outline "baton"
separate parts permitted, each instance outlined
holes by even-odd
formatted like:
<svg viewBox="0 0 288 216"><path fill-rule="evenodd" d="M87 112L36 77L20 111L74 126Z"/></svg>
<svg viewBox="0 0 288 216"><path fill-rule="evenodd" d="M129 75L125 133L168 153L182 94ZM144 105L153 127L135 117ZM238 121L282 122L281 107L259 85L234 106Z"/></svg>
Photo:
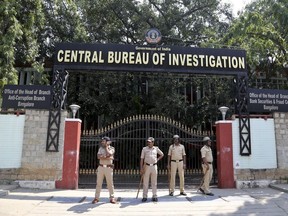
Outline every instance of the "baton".
<svg viewBox="0 0 288 216"><path fill-rule="evenodd" d="M137 192L136 199L138 199L138 196L140 191L141 185L143 181L143 175L145 174L142 174L141 177L139 184L138 191Z"/></svg>
<svg viewBox="0 0 288 216"><path fill-rule="evenodd" d="M169 171L167 173L168 177L168 181L169 193L170 195L171 189L170 185L171 177L171 172L169 168L167 170Z"/></svg>

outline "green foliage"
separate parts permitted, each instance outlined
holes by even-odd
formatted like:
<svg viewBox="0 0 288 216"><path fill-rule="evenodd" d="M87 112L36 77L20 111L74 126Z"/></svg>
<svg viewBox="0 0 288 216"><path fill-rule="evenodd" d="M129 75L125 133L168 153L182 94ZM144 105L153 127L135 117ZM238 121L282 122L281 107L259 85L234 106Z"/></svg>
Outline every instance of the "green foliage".
<svg viewBox="0 0 288 216"><path fill-rule="evenodd" d="M228 22L232 15L224 7L220 6L218 0L174 1L153 0L140 3L136 1L126 0L83 0L77 2L85 28L88 33L88 41L103 43L138 44L145 44L144 35L147 30L154 27L158 28L162 34L162 44L167 45L192 46L200 46L208 40L208 38L215 34L219 31L223 32L228 26ZM88 119L99 120L97 116L101 116L99 121L104 125L128 116L138 114L155 114L168 116L174 119L177 119L190 125L197 124L201 125L203 120L210 119L209 113L206 113L207 109L201 109L200 106L207 105L199 97L198 104L193 107L187 100L183 94L188 85L187 83L190 78L184 77L175 78L170 74L164 74L154 75L150 74L138 75L131 73L118 72L107 75L95 71L98 75L80 75L70 74L68 100L68 104L77 103L81 105L81 113ZM215 96L212 93L206 100L215 102L209 110L214 109L218 105L216 100L210 99ZM195 84L207 81L210 78L198 79L193 77Z"/></svg>
<svg viewBox="0 0 288 216"><path fill-rule="evenodd" d="M280 74L287 77L288 70L282 67L287 61L287 35L288 13L287 0L258 0L251 3L239 17L232 17L229 5L221 5L219 0L146 0L142 1L132 0L2 0L0 6L0 90L7 84L17 83L18 79L17 67L32 67L41 74L47 65L52 65L53 54L56 43L63 42L81 42L134 44L141 45L145 44L144 35L147 30L154 27L158 28L162 34L162 45L173 45L184 46L241 48L247 51L248 68L250 76L260 71L268 71ZM99 118L103 125L130 115L149 113L163 115L178 119L191 126L200 127L203 123L216 121L219 115L218 107L224 105L229 106L229 112L233 113L234 86L230 77L225 78L221 77L174 76L168 73L155 75L149 74L139 74L120 72L103 72L85 73L78 71L70 71L68 94L68 104L77 103L81 105L81 115L91 122ZM267 64L267 54L276 58L273 68ZM184 91L191 91L189 100L183 96ZM43 76L39 83L48 83L47 77Z"/></svg>
<svg viewBox="0 0 288 216"><path fill-rule="evenodd" d="M20 38L23 33L21 29L21 25L16 17L18 12L15 6L16 0L13 1L5 0L0 4L0 36L1 34L0 41L0 91L6 83L15 83L17 78L16 71L14 67L15 59L15 52L14 48L16 43L16 40Z"/></svg>
<svg viewBox="0 0 288 216"><path fill-rule="evenodd" d="M0 7L0 91L5 84L16 84L18 76L17 67L32 67L37 71L41 73L44 69L44 64L51 60L53 51L53 47L56 42L69 41L84 41L86 34L79 16L76 4L72 1L24 0L19 1L13 0L2 0Z"/></svg>
<svg viewBox="0 0 288 216"><path fill-rule="evenodd" d="M234 47L238 47L247 50L247 60L249 68L249 74L251 75L262 71L266 73L270 72L269 76L276 76L277 74L281 76L287 77L287 69L282 66L288 61L287 52L288 48L287 43L287 28L288 30L287 15L288 11L287 6L287 0L278 1L262 0L258 0L247 6L245 11L240 15L238 19L235 19L226 35L223 38L219 39L219 43ZM272 66L266 58L269 56L276 59Z"/></svg>
<svg viewBox="0 0 288 216"><path fill-rule="evenodd" d="M0 7L4 11L1 26L7 25L11 32L7 31L1 33L4 46L7 50L2 49L0 70L4 72L1 81L2 86L8 83L17 83L17 75L16 66L34 67L38 72L43 71L44 66L52 60L55 44L59 42L89 42L135 44L145 44L144 35L149 28L156 27L161 31L163 37L162 44L169 45L192 46L200 46L210 37L220 30L226 29L228 25L229 15L225 8L220 7L218 0L173 1L153 0L141 2L128 0L81 0L77 1L69 0L60 1L56 0L33 0L6 1ZM68 104L75 102L81 104L81 112L87 119L102 116L103 124L131 115L145 113L164 115L178 118L190 124L199 120L185 115L195 115L199 110L192 108L183 95L183 91L187 86L187 77L175 79L168 74L165 78L161 75L155 77L150 75L138 76L132 73L109 73L110 76L97 72L97 76L74 72L70 72L68 95ZM46 83L44 77L40 83Z"/></svg>
<svg viewBox="0 0 288 216"><path fill-rule="evenodd" d="M85 22L90 41L97 42L140 44L144 44L144 33L149 29L155 27L161 31L163 38L161 43L168 45L199 45L206 39L206 35L203 35L207 28L213 30L227 28L227 22L222 21L221 17L229 19L228 13L224 14L223 9L219 4L219 0L176 1L165 1L161 0L145 1L139 4L139 1L123 0L82 0L77 3L81 9L82 17Z"/></svg>
<svg viewBox="0 0 288 216"><path fill-rule="evenodd" d="M219 114L218 110L219 106L226 105L230 107L233 113L233 98L235 97L232 84L231 77L225 78L221 78L216 76L211 78L205 77L177 76L169 73L157 74L140 74L120 72L97 72L93 73L71 73L69 79L69 86L68 90L69 94L68 100L68 104L76 103L81 105L81 116L87 123L87 128L96 127L93 123L98 122L102 125L106 125L130 116L140 114L144 114L163 115L182 122L192 127L200 127L207 122L211 124L218 119ZM199 95L195 94L196 89ZM230 97L230 101L225 99Z"/></svg>
<svg viewBox="0 0 288 216"><path fill-rule="evenodd" d="M5 84L16 84L17 82L18 74L16 68L28 64L36 67L39 72L43 71L43 65L35 60L39 55L39 44L37 38L41 31L44 23L42 12L41 0L25 0L19 1L11 0L4 0L0 6L0 36L0 86L0 91Z"/></svg>

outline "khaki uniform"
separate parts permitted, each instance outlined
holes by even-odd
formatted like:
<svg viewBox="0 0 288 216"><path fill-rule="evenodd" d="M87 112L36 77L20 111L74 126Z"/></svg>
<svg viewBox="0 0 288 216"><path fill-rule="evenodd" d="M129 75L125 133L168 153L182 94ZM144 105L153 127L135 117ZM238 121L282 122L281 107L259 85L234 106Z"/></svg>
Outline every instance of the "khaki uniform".
<svg viewBox="0 0 288 216"><path fill-rule="evenodd" d="M114 198L114 193L113 174L113 159L109 160L101 160L100 158L99 163L99 165L97 171L97 183L96 187L95 198L97 198L99 199L103 181L104 177L105 177L109 193L110 194L110 198ZM106 149L101 146L99 149L97 154L104 155L106 155ZM109 150L113 152L113 156L115 152L115 151L114 147L110 146L109 145Z"/></svg>
<svg viewBox="0 0 288 216"><path fill-rule="evenodd" d="M212 181L213 171L213 167L212 165L213 161L212 150L209 146L205 145L201 148L201 158L204 158L204 156L209 164L209 170L207 170L207 165L203 163L202 164L202 168L204 175L204 180L202 186L201 184L201 189L203 189L205 193L210 193L209 186L211 179Z"/></svg>
<svg viewBox="0 0 288 216"><path fill-rule="evenodd" d="M178 173L180 182L180 192L184 192L184 175L183 160L183 156L186 156L185 148L184 145L180 144L178 145L172 144L174 145L170 145L168 152L168 156L171 156L171 165L170 163L171 168L170 185L169 184L170 190L168 191L173 192L174 192L175 188L175 183L176 173L178 169Z"/></svg>
<svg viewBox="0 0 288 216"><path fill-rule="evenodd" d="M157 198L157 155L164 155L162 151L157 147L153 146L154 147L150 148L147 146L143 148L141 154L141 159L145 160L144 161L145 167L145 171L143 179L143 198L147 198L148 193L149 181L150 175L151 177L151 183L153 198Z"/></svg>

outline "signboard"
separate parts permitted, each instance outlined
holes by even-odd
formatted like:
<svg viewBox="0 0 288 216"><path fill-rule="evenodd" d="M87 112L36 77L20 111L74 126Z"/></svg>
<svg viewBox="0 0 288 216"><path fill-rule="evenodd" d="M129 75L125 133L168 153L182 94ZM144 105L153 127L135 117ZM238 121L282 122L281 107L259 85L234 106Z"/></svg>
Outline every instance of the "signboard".
<svg viewBox="0 0 288 216"><path fill-rule="evenodd" d="M199 48L191 47L165 46L149 45L151 46L133 45L107 44L91 44L69 43L61 43L56 46L54 61L54 64L65 68L66 69L85 69L134 71L173 72L222 74L233 74L247 73L246 58L246 50L222 49Z"/></svg>
<svg viewBox="0 0 288 216"><path fill-rule="evenodd" d="M281 112L288 112L288 91L286 90L261 89L248 89L248 110L251 114L253 112L258 113L262 113Z"/></svg>
<svg viewBox="0 0 288 216"><path fill-rule="evenodd" d="M5 85L2 94L3 101L2 102L2 108L6 109L11 108L20 109L18 108L33 109L50 109L51 95L52 93L51 86L33 85Z"/></svg>

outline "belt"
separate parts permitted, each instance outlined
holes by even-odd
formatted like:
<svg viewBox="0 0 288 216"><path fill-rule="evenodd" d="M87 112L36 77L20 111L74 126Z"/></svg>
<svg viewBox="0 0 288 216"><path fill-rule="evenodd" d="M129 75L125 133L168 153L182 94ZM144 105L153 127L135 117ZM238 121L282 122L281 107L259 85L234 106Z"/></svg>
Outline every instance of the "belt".
<svg viewBox="0 0 288 216"><path fill-rule="evenodd" d="M184 160L182 159L180 160L170 160L173 162L180 162Z"/></svg>
<svg viewBox="0 0 288 216"><path fill-rule="evenodd" d="M207 162L208 164L212 164L212 162ZM203 162L202 164L204 164Z"/></svg>
<svg viewBox="0 0 288 216"><path fill-rule="evenodd" d="M104 165L103 164L99 164L99 166L103 167L107 167L114 168L114 164Z"/></svg>
<svg viewBox="0 0 288 216"><path fill-rule="evenodd" d="M151 166L153 166L157 164L157 163L152 164L146 163L146 165Z"/></svg>

